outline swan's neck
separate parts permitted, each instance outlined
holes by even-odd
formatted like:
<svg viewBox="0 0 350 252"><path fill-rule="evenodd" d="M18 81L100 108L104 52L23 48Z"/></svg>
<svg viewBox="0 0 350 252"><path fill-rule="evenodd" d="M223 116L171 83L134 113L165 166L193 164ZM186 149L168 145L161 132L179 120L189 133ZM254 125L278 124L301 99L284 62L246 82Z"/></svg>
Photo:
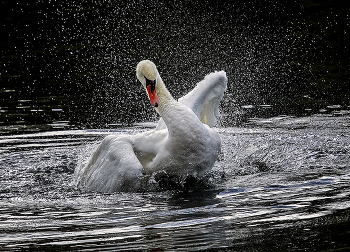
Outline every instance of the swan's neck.
<svg viewBox="0 0 350 252"><path fill-rule="evenodd" d="M168 106L169 107L171 104L176 103L176 101L172 96L168 90L166 88L160 76L158 74L156 89L160 105L156 108L155 108L158 113L159 113L161 117Z"/></svg>
<svg viewBox="0 0 350 252"><path fill-rule="evenodd" d="M166 88L163 82L159 76L157 79L158 86L156 89L160 105L156 109L159 114L163 119L167 127L170 138L175 137L179 137L179 139L190 139L194 135L199 136L202 134L204 125L200 121L192 110L186 106L178 102L174 99ZM186 136L190 133L190 137Z"/></svg>

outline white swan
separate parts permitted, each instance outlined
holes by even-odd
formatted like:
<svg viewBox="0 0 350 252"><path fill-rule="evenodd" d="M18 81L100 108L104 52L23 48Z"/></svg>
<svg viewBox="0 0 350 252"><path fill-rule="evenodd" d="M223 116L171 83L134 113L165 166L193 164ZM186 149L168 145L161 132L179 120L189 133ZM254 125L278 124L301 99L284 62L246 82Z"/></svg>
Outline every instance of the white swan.
<svg viewBox="0 0 350 252"><path fill-rule="evenodd" d="M116 136L107 136L96 149L85 166L77 167L75 174L78 184L84 185L90 190L105 192L126 191L137 191L140 186L141 177L163 170L169 175L180 176L186 175L201 176L212 167L220 151L221 141L217 132L209 127L215 125L219 104L227 85L226 73L222 71L210 74L201 82L190 93L176 101L166 89L154 63L148 60L143 60L137 66L137 77L147 91L151 103L162 118L156 129L136 135Z"/></svg>

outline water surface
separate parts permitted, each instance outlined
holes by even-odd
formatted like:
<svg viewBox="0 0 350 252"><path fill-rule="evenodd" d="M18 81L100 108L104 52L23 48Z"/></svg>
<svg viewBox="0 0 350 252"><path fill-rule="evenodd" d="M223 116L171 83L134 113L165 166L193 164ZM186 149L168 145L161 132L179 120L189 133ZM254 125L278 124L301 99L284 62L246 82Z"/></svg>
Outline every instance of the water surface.
<svg viewBox="0 0 350 252"><path fill-rule="evenodd" d="M349 85L349 3L345 1L260 1L154 1L150 2L116 1L84 2L63 1L33 1L26 3L3 1L0 11L0 27L2 35L0 46L0 251L97 250L196 251L200 250L279 251L349 250L349 198L349 108L350 104ZM207 74L216 70L226 70L228 78L228 88L221 105L222 116L217 129L222 139L222 152L213 169L195 187L173 190L143 188L141 192L106 194L88 192L72 183L74 169L87 158L103 137L109 134L134 134L149 129L139 122L156 121L157 117L135 76L137 62L146 58L155 62L168 88L176 99L190 91Z"/></svg>
<svg viewBox="0 0 350 252"><path fill-rule="evenodd" d="M281 117L252 121L245 127L235 127L217 128L223 141L222 152L212 171L207 174L200 187L183 190L169 190L141 191L137 193L124 193L104 194L85 191L72 185L73 173L76 165L85 160L102 138L108 134L135 134L149 129L137 126L115 130L75 130L6 136L0 137L0 178L0 234L1 251L36 250L112 250L181 251L216 250L224 249L246 251L256 250L263 251L312 251L349 248L350 178L350 144L349 117L312 116L303 118Z"/></svg>

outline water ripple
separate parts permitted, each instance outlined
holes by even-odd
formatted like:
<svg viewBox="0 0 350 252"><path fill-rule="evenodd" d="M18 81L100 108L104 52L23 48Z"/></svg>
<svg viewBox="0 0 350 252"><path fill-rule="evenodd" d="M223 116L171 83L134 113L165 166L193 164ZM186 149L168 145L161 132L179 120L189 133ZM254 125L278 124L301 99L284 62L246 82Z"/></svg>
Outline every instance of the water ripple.
<svg viewBox="0 0 350 252"><path fill-rule="evenodd" d="M324 134L320 131L306 130L290 131L271 129L246 129L226 128L220 130L223 143L223 152L212 173L207 176L212 179L211 184L198 190L105 194L82 191L70 183L75 166L86 158L102 137L109 132L83 131L69 131L51 134L32 134L0 138L0 151L2 155L0 162L0 233L0 250L19 250L23 249L46 250L132 250L136 248L143 250L171 250L182 251L235 248L239 250L253 241L272 242L269 237L278 237L283 233L292 235L281 239L282 244L288 244L290 237L296 237L296 232L310 241L322 240L322 227L338 232L334 227L348 223L350 204L350 175L349 158L344 154L350 139L335 132ZM135 129L124 129L122 133L115 130L112 134L135 133ZM348 228L341 226L344 231Z"/></svg>

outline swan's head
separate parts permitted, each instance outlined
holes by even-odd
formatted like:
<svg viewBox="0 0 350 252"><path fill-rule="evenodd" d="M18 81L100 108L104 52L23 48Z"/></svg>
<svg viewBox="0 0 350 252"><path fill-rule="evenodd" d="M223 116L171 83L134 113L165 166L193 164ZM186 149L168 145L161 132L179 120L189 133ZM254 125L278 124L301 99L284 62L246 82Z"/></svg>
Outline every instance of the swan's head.
<svg viewBox="0 0 350 252"><path fill-rule="evenodd" d="M136 73L138 79L142 84L147 91L151 103L154 107L158 107L159 103L159 101L156 90L157 81L158 73L156 66L154 63L148 60L144 60L140 62L139 62L137 66Z"/></svg>

